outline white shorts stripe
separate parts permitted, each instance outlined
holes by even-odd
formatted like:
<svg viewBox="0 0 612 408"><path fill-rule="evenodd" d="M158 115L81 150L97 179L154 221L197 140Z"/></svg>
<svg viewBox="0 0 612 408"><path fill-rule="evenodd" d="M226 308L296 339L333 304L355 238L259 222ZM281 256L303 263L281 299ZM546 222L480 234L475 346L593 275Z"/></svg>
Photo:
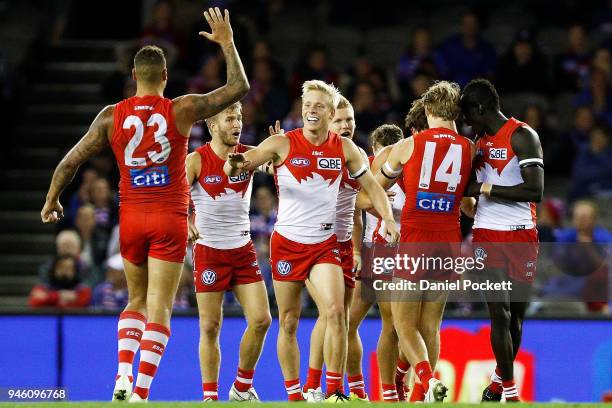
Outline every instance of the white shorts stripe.
<svg viewBox="0 0 612 408"><path fill-rule="evenodd" d="M168 336L162 333L156 331L150 330L146 330L143 335L142 340L148 340L157 342L165 346L167 345L168 340Z"/></svg>
<svg viewBox="0 0 612 408"><path fill-rule="evenodd" d="M118 342L118 347L119 351L125 350L129 350L130 351L135 352L138 350L140 342L136 340L132 339L120 339Z"/></svg>
<svg viewBox="0 0 612 408"><path fill-rule="evenodd" d="M118 323L118 330L129 328L137 329L141 331L145 331L145 323L142 321L135 319L127 318L123 318L125 319L120 319Z"/></svg>

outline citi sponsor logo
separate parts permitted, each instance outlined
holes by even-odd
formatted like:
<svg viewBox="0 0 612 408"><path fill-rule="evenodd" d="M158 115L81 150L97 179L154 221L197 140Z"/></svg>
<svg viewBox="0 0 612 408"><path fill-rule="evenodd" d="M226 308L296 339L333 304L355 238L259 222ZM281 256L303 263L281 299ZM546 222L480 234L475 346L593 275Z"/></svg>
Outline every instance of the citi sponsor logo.
<svg viewBox="0 0 612 408"><path fill-rule="evenodd" d="M204 183L209 184L217 184L221 183L222 179L222 177L218 175L209 175L204 177Z"/></svg>
<svg viewBox="0 0 612 408"><path fill-rule="evenodd" d="M131 183L132 187L138 188L149 187L162 187L169 184L170 180L167 166L159 166L157 167L153 167L142 169L131 169L130 171Z"/></svg>
<svg viewBox="0 0 612 408"><path fill-rule="evenodd" d="M248 172L244 172L240 174L235 176L230 176L229 178L229 182L230 184L234 183L238 183L246 181L249 179L249 174Z"/></svg>
<svg viewBox="0 0 612 408"><path fill-rule="evenodd" d="M306 158L301 158L297 157L291 159L290 162L293 166L300 167L305 167L310 165L310 160Z"/></svg>
<svg viewBox="0 0 612 408"><path fill-rule="evenodd" d="M342 168L342 162L340 158L318 158L317 161L317 168L321 170L341 170Z"/></svg>
<svg viewBox="0 0 612 408"><path fill-rule="evenodd" d="M489 159L492 160L506 160L507 158L507 149L505 148L490 148L489 151Z"/></svg>
<svg viewBox="0 0 612 408"><path fill-rule="evenodd" d="M454 195L432 193L422 192L418 192L416 199L416 208L421 210L433 212L445 213L449 213L453 211L454 205Z"/></svg>

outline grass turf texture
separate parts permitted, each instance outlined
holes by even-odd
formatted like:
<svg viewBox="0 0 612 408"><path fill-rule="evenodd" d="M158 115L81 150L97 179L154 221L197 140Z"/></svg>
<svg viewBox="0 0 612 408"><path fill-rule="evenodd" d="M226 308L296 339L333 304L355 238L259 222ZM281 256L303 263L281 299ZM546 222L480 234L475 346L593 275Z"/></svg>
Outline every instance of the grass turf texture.
<svg viewBox="0 0 612 408"><path fill-rule="evenodd" d="M202 402L150 402L144 405L136 404L102 402L59 402L55 403L51 402L35 403L25 402L21 403L5 402L0 404L0 408L8 407L29 408L42 408L46 407L55 408L76 408L121 407L125 404L125 408L138 406L156 408L189 408L194 407L211 406ZM612 408L612 404L596 403L522 403L516 407L523 408L596 408ZM267 402L263 404L267 408L300 408L312 407L312 404L300 403L276 402ZM245 403L241 403L219 402L212 405L219 404L224 408L234 408L245 407ZM482 408L483 404L470 404L449 403L445 404L460 408ZM368 406L361 402L354 402L343 405L346 407L354 408ZM379 403L373 405L389 407L389 403ZM487 403L483 405L489 407L494 407L496 403Z"/></svg>

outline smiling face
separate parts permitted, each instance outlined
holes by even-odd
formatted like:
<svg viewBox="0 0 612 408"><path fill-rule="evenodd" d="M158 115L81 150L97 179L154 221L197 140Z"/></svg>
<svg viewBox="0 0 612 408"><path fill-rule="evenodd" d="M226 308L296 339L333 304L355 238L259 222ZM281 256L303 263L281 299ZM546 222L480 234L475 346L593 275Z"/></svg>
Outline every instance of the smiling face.
<svg viewBox="0 0 612 408"><path fill-rule="evenodd" d="M325 93L325 92L317 90L311 90L306 92L305 92L302 98L302 116L305 129L312 132L317 133L323 130L327 131L328 127L334 116L335 112L332 106L330 96Z"/></svg>
<svg viewBox="0 0 612 408"><path fill-rule="evenodd" d="M354 110L350 105L349 107L340 109L336 109L334 117L329 127L330 131L344 137L353 138L356 126L354 116Z"/></svg>
<svg viewBox="0 0 612 408"><path fill-rule="evenodd" d="M236 146L239 141L243 123L242 122L242 110L240 105L233 105L220 113L210 120L209 126L213 139L218 140L227 146Z"/></svg>

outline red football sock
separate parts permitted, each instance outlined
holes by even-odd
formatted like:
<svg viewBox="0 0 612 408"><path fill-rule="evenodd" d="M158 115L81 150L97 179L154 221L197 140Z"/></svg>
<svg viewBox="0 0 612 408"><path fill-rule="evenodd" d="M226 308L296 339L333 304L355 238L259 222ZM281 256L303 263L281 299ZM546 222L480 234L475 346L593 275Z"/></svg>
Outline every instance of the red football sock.
<svg viewBox="0 0 612 408"><path fill-rule="evenodd" d="M285 386L288 396L288 400L291 401L302 401L303 399L300 384L299 378L297 379L285 381Z"/></svg>
<svg viewBox="0 0 612 408"><path fill-rule="evenodd" d="M218 401L218 382L212 382L208 383L204 383L202 384L203 392L203 398L205 399L209 399L214 401Z"/></svg>
<svg viewBox="0 0 612 408"><path fill-rule="evenodd" d="M418 382L415 382L413 388L409 401L412 402L424 401L425 394L425 390L422 384Z"/></svg>
<svg viewBox="0 0 612 408"><path fill-rule="evenodd" d="M431 367L428 361L422 361L415 366L415 373L419 379L426 393L429 385L429 381L433 376Z"/></svg>
<svg viewBox="0 0 612 408"><path fill-rule="evenodd" d="M337 391L343 392L343 376L341 373L337 373L328 371L326 373L326 395L329 396L333 394Z"/></svg>
<svg viewBox="0 0 612 408"><path fill-rule="evenodd" d="M386 402L398 402L398 396L395 384L382 384L383 396L383 401Z"/></svg>
<svg viewBox="0 0 612 408"><path fill-rule="evenodd" d="M117 378L121 375L128 375L133 383L133 362L135 354L139 347L146 324L146 317L140 313L133 311L125 311L120 314L118 325L118 365Z"/></svg>
<svg viewBox="0 0 612 408"><path fill-rule="evenodd" d="M404 383L404 379L407 373L410 368L410 364L400 359L399 358L396 367L395 382L399 401L406 401L406 394L407 388Z"/></svg>
<svg viewBox="0 0 612 408"><path fill-rule="evenodd" d="M170 334L170 330L166 327L160 324L154 323L148 323L143 334L141 343L140 362L138 370L138 375L134 392L139 395L142 399L147 399L149 394L149 390L166 347Z"/></svg>
<svg viewBox="0 0 612 408"><path fill-rule="evenodd" d="M362 374L352 376L348 376L349 392L354 393L359 398L366 398L364 378Z"/></svg>
<svg viewBox="0 0 612 408"><path fill-rule="evenodd" d="M318 369L310 368L309 366L308 371L307 378L303 388L305 392L306 391L311 389L315 390L321 386L321 384L322 370Z"/></svg>
<svg viewBox="0 0 612 408"><path fill-rule="evenodd" d="M237 376L235 380L234 385L237 390L241 392L245 392L249 390L252 386L254 373L255 370L245 370L238 368Z"/></svg>
<svg viewBox="0 0 612 408"><path fill-rule="evenodd" d="M519 401L519 396L517 388L513 379L509 381L503 381L502 383L503 391L506 401Z"/></svg>

